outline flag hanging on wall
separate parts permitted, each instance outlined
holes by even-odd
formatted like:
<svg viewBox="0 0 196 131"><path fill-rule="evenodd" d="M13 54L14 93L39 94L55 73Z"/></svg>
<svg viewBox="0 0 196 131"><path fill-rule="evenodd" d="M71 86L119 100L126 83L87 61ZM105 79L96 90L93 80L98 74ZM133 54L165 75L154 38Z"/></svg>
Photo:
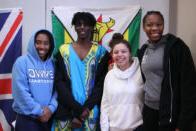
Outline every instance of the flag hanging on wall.
<svg viewBox="0 0 196 131"><path fill-rule="evenodd" d="M9 131L13 130L12 122L15 120L15 114L12 109L12 104L13 100L12 98L11 81L12 77L11 72L13 64L17 58L21 55L22 51L22 24L23 14L21 9L16 8L14 9L1 9L0 12L0 131Z"/></svg>
<svg viewBox="0 0 196 131"><path fill-rule="evenodd" d="M65 43L69 43L76 40L77 39L77 35L75 31L74 32L74 28L71 24L71 21L75 12L90 12L95 16L97 21L95 30L94 32L93 41L97 42L101 44L109 50L108 43L114 33L118 32L124 35L124 38L129 41L130 45L132 49L132 54L135 55L137 50L139 46L140 24L141 20L141 10L140 6L124 6L126 7L105 8L100 9L92 8L85 8L63 7L56 7L52 9L52 30L55 38L57 50L61 44Z"/></svg>

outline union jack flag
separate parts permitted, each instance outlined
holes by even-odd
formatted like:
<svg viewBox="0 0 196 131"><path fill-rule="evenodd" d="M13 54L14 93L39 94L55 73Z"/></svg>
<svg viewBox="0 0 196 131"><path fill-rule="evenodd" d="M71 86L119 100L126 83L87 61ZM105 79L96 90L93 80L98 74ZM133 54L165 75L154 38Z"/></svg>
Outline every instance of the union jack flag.
<svg viewBox="0 0 196 131"><path fill-rule="evenodd" d="M12 74L11 76L12 67L15 61L22 53L22 25L23 13L21 9L17 8L13 9L8 9L0 10L0 131L9 131L13 130L12 122L15 120L15 114L12 109L12 101L13 103L12 95L11 84Z"/></svg>

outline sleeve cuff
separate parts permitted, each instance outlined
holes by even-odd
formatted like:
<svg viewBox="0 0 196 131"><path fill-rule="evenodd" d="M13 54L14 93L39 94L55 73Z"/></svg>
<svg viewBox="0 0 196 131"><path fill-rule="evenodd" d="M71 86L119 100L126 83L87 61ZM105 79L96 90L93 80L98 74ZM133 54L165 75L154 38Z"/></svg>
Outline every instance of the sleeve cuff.
<svg viewBox="0 0 196 131"><path fill-rule="evenodd" d="M54 113L56 109L57 108L52 105L49 105L48 107L52 113Z"/></svg>
<svg viewBox="0 0 196 131"><path fill-rule="evenodd" d="M33 110L33 115L40 116L43 114L43 110L40 105L39 105L35 106L35 108Z"/></svg>

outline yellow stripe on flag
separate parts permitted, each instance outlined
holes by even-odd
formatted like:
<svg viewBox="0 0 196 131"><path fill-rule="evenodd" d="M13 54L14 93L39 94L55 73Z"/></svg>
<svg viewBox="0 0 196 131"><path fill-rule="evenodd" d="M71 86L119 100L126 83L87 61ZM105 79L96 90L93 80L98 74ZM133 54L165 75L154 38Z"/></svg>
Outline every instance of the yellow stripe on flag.
<svg viewBox="0 0 196 131"><path fill-rule="evenodd" d="M64 32L64 43L67 43L65 44L73 42L72 39L69 34L65 29Z"/></svg>
<svg viewBox="0 0 196 131"><path fill-rule="evenodd" d="M128 38L129 34L128 28L123 35L125 40L129 41L127 40L129 40L129 36Z"/></svg>

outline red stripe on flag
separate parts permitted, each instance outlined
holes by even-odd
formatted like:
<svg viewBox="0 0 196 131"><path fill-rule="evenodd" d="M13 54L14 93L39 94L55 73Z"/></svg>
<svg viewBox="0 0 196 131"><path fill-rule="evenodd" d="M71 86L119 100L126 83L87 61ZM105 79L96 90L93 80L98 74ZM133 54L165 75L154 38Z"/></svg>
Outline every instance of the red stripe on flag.
<svg viewBox="0 0 196 131"><path fill-rule="evenodd" d="M3 130L1 123L0 124L0 131L4 131Z"/></svg>
<svg viewBox="0 0 196 131"><path fill-rule="evenodd" d="M0 47L0 57L1 57L4 50L9 42L9 41L13 35L17 28L20 23L21 23L22 19L22 14L20 13L17 17L12 26L10 30L6 36L1 46Z"/></svg>
<svg viewBox="0 0 196 131"><path fill-rule="evenodd" d="M11 79L0 79L0 95L7 94L11 94L12 93L11 84Z"/></svg>

